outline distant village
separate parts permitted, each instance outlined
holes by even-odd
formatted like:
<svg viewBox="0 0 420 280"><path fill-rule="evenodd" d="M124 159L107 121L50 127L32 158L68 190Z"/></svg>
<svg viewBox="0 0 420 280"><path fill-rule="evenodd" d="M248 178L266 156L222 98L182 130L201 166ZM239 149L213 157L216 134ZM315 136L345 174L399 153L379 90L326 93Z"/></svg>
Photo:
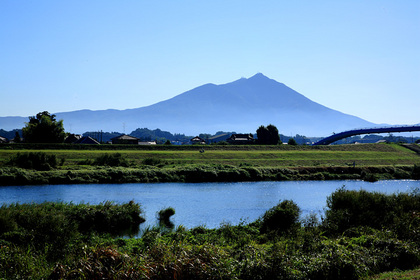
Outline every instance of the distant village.
<svg viewBox="0 0 420 280"><path fill-rule="evenodd" d="M140 128L128 134L116 132L104 132L100 131L88 132L81 134L68 134L63 143L72 144L89 144L93 145L106 144L122 144L145 145L156 145L160 144L173 145L247 145L256 143L257 137L256 133L245 133L227 132L219 131L213 135L204 133L194 136L187 136L183 134L173 134L169 132L158 129L152 130L145 128ZM390 142L399 143L416 143L420 142L420 137L416 136L407 137L399 136L395 136L391 134L385 135L373 135L354 136L336 142L333 144L352 144ZM320 137L307 137L302 135L288 136L279 133L281 143L286 144L290 143L291 138L298 145L311 145L322 138ZM0 128L0 144L9 143L16 143L23 142L22 136L22 130L17 129L10 131L6 131Z"/></svg>

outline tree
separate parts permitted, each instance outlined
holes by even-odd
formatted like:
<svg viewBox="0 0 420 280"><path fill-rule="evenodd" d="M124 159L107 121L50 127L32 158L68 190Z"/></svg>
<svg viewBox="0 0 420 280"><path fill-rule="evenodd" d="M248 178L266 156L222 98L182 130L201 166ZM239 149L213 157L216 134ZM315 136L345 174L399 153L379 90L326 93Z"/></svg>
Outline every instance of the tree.
<svg viewBox="0 0 420 280"><path fill-rule="evenodd" d="M256 131L258 140L256 141L260 144L266 144L268 143L269 135L268 129L265 126L261 125Z"/></svg>
<svg viewBox="0 0 420 280"><path fill-rule="evenodd" d="M26 142L31 143L60 143L64 142L65 134L62 120L58 121L54 118L57 116L46 111L38 113L36 116L29 117L29 121L26 125L22 130L23 136Z"/></svg>
<svg viewBox="0 0 420 280"><path fill-rule="evenodd" d="M16 131L15 134L15 136L13 140L15 143L20 143L21 142L21 138L18 131Z"/></svg>
<svg viewBox="0 0 420 280"><path fill-rule="evenodd" d="M294 138L290 138L288 141L288 145L297 145L297 143L295 139Z"/></svg>
<svg viewBox="0 0 420 280"><path fill-rule="evenodd" d="M269 144L276 145L280 142L279 132L278 131L277 127L271 124L267 126L267 128L269 132L270 140Z"/></svg>
<svg viewBox="0 0 420 280"><path fill-rule="evenodd" d="M262 125L256 130L257 134L258 142L259 144L276 145L280 142L280 138L279 136L278 129L273 125L271 124L266 127Z"/></svg>

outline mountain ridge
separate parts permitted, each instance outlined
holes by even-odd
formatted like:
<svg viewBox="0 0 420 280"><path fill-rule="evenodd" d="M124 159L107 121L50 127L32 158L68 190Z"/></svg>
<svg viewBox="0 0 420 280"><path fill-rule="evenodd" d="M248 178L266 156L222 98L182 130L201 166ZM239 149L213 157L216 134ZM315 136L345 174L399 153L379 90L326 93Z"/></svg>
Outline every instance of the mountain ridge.
<svg viewBox="0 0 420 280"><path fill-rule="evenodd" d="M68 112L55 113L58 119L63 119L66 131L81 133L87 131L120 131L124 130L132 131L138 128L146 127L152 129L157 128L175 133L183 133L192 135L204 132L211 133L218 131L234 131L248 133L253 133L261 125L275 124L282 134L299 134L309 136L325 136L335 132L361 127L367 127L375 125L358 117L340 112L313 101L282 83L267 77L260 72L249 78L243 78L227 83L218 85L210 83L204 84L168 99L151 105L137 108L121 110L112 109L102 110L92 110L86 109ZM28 119L17 117L0 117L0 128L6 129L21 128ZM21 123L20 127L7 127L7 122L11 120L13 118L14 124Z"/></svg>

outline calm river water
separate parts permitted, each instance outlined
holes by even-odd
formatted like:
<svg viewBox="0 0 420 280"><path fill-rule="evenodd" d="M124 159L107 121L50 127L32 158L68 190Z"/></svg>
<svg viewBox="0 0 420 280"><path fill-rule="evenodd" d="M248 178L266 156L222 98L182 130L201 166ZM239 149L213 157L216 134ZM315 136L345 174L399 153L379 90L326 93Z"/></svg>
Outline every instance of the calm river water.
<svg viewBox="0 0 420 280"><path fill-rule="evenodd" d="M297 181L263 182L217 183L162 183L140 184L104 184L70 185L18 186L12 186L0 187L0 204L54 201L97 204L109 200L118 203L125 203L132 200L141 204L147 221L141 228L157 224L156 212L167 207L173 207L177 213L171 218L175 225L183 225L188 228L203 225L209 228L214 228L219 226L223 223L237 224L243 220L249 222L256 220L267 210L276 205L282 200L289 199L297 203L301 209L303 217L310 213L322 215L326 204L326 198L333 192L344 185L347 189L356 190L378 191L386 193L405 192L410 192L416 188L420 188L420 181L410 180L390 180L374 182L350 181Z"/></svg>

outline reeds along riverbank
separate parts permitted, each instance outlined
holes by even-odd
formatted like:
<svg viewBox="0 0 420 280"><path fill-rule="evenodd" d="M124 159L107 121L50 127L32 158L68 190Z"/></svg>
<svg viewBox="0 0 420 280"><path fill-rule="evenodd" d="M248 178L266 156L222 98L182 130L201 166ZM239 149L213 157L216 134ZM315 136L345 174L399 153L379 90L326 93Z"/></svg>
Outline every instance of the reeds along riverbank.
<svg viewBox="0 0 420 280"><path fill-rule="evenodd" d="M107 202L99 206L52 203L1 206L0 211L0 278L9 279L359 279L385 271L411 269L420 266L420 241L418 233L420 229L420 194L418 190L408 194L387 195L362 191L350 191L340 188L327 199L329 210L322 221L313 215L299 220L300 208L292 201L280 201L278 205L269 210L259 219L248 224L231 225L225 224L216 229L208 229L203 226L190 229L179 226L172 230L153 228L146 230L140 239L114 238L110 235L112 228L102 228L90 225L97 223L96 216L110 208L110 216L119 217L119 212L138 213L139 206L133 202L118 206Z"/></svg>
<svg viewBox="0 0 420 280"><path fill-rule="evenodd" d="M2 205L0 208L0 235L9 232L22 232L30 234L34 232L43 238L27 237L37 242L42 242L46 238L56 239L63 233L79 232L83 234L93 232L117 234L132 229L138 230L139 224L145 221L141 216L142 212L139 204L132 201L128 203L119 205L109 201L97 205L65 203L63 202L51 202L24 204L15 203L10 205Z"/></svg>
<svg viewBox="0 0 420 280"><path fill-rule="evenodd" d="M259 181L304 180L336 180L351 179L371 181L390 179L420 179L420 166L405 166L345 167L300 167L292 168L272 167L234 166L217 164L213 165L199 165L195 164L171 167L144 166L139 168L123 167L100 167L77 170L63 170L57 169L46 171L40 171L15 167L6 167L0 168L0 185L26 185L49 184L74 184L97 183L134 183L157 182L224 182Z"/></svg>

